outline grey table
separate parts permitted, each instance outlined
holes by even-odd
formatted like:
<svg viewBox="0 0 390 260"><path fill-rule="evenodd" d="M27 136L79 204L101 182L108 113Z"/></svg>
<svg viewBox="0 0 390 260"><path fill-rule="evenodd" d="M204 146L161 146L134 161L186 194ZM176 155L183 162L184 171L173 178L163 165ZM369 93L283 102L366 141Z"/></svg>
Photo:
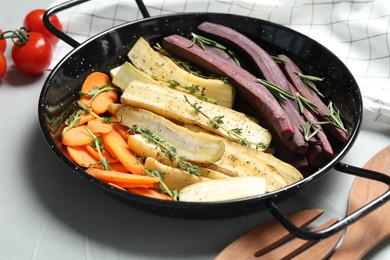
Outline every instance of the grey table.
<svg viewBox="0 0 390 260"><path fill-rule="evenodd" d="M40 132L37 114L37 107L39 94L48 72L40 76L26 76L15 69L10 58L10 45L5 53L9 61L8 73L0 84L1 138L0 163L0 259L178 259L210 259L235 238L252 227L273 218L266 210L246 216L216 220L186 220L163 217L143 212L122 203L71 174L61 161L55 157L45 142ZM348 193L353 177L332 171L322 179L304 188L281 205L286 212L307 208L321 208L325 210L324 218L341 217L345 215ZM390 143L390 126L373 122L365 122L355 143L350 151L342 161L357 166L362 166L371 156ZM29 1L2 1L0 21L0 27L4 30L19 28L27 12L35 8L46 8L51 2L47 0ZM390 247L388 239L366 257L372 259L390 259Z"/></svg>

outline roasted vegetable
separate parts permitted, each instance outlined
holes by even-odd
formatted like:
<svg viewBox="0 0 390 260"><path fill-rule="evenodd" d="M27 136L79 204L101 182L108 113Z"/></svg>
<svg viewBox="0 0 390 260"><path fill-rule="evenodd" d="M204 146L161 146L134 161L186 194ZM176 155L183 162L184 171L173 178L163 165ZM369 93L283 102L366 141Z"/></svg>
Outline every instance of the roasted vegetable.
<svg viewBox="0 0 390 260"><path fill-rule="evenodd" d="M134 80L139 81L146 83L166 85L168 84L154 79L152 77L134 67L131 63L127 62L126 62L122 64L122 65L111 70L110 73L112 77L113 78L112 83L118 87L123 90L127 87L128 84Z"/></svg>
<svg viewBox="0 0 390 260"><path fill-rule="evenodd" d="M219 105L231 108L233 106L234 100L235 90L232 85L221 80L217 79L208 79L194 75L184 70L174 63L172 60L165 56L154 50L144 38L140 37L128 54L128 57L135 67L152 77L164 82L168 82L172 81L176 82L180 85L186 87L196 86L200 87L200 91L204 90L206 96L215 100L219 100Z"/></svg>
<svg viewBox="0 0 390 260"><path fill-rule="evenodd" d="M234 178L215 180L204 182L200 182L187 186L180 190L179 195L181 201L196 202L203 202L220 201L240 199L248 197L260 195L266 192L266 182L264 178L260 177L234 177Z"/></svg>
<svg viewBox="0 0 390 260"><path fill-rule="evenodd" d="M167 187L171 190L179 190L191 184L201 182L206 182L211 180L201 176L197 176L189 173L183 170L163 164L153 158L149 157L145 161L145 168L160 172L162 176L164 182Z"/></svg>
<svg viewBox="0 0 390 260"><path fill-rule="evenodd" d="M184 123L196 124L209 131L246 145L262 150L266 149L270 143L271 139L271 135L268 130L255 123L244 114L228 108L199 100L195 97L190 95L185 95L181 92L170 88L152 84L148 84L136 81L132 81L126 88L121 97L121 103L148 110L167 118Z"/></svg>
<svg viewBox="0 0 390 260"><path fill-rule="evenodd" d="M133 107L126 105L114 104L109 107L110 113L115 114L117 118L121 120L121 124L128 126L130 129L136 126L137 130L142 132L147 135L147 138L156 138L158 142L162 142L169 146L167 150L175 149L175 152L178 159L182 157L189 161L207 163L212 163L218 161L222 156L224 152L224 142L215 137L201 133L195 133L166 119L163 117L146 110Z"/></svg>

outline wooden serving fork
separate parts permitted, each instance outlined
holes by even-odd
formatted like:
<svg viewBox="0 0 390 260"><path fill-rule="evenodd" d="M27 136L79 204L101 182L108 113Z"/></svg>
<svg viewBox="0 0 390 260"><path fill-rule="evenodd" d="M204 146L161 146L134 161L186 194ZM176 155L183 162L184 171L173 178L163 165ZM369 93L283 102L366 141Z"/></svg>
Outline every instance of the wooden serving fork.
<svg viewBox="0 0 390 260"><path fill-rule="evenodd" d="M346 234L340 246L336 248L342 236L342 231L322 240L305 240L295 237L284 228L278 220L272 220L256 227L245 234L233 242L217 255L216 260L233 259L321 259L330 257L332 259L359 259L365 255L369 250L382 241L390 236L390 223L387 218L390 213L390 204L388 203L383 205L363 218L347 227ZM379 196L388 190L388 186L380 182L361 177L356 177L351 189L348 202L348 214L355 211ZM379 172L390 175L390 146L387 146L370 159L363 168ZM311 209L290 214L288 217L297 227L302 228L306 227L321 215L324 211L316 209ZM312 231L322 230L338 221L337 219L332 219L326 223L313 229Z"/></svg>
<svg viewBox="0 0 390 260"><path fill-rule="evenodd" d="M294 257L298 259L307 259L308 255L312 259L321 259L329 255L332 251L341 237L342 233L341 231L325 239L319 241L307 240L296 238L284 228L280 222L276 220L271 220L254 228L233 242L217 255L216 260L245 259L290 259ZM317 209L309 209L290 214L288 217L296 226L302 228L307 226L319 217L323 212L323 210ZM315 229L319 230L327 227L337 222L337 219L333 219Z"/></svg>

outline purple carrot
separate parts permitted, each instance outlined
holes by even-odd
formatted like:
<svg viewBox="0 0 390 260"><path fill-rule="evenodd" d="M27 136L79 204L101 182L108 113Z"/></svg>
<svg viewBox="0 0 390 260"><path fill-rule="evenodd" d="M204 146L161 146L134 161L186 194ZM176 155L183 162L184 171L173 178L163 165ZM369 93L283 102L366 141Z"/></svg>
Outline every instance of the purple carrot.
<svg viewBox="0 0 390 260"><path fill-rule="evenodd" d="M278 57L284 60L284 65L282 66L288 78L292 83L293 85L301 95L307 99L315 105L319 114L319 119L324 120L328 120L327 117L330 113L328 106L324 103L318 95L304 83L298 75L298 73L303 73L300 69L290 58L285 55L278 55ZM348 141L348 136L347 132L340 129L333 125L329 124L323 126L329 135L343 144Z"/></svg>
<svg viewBox="0 0 390 260"><path fill-rule="evenodd" d="M241 33L231 28L218 24L207 22L203 22L198 27L198 29L218 39L231 44L238 48L254 61L260 71L268 82L272 83L282 89L291 93L292 87L290 83L279 66L269 54L255 42ZM300 114L298 106L294 100L288 99L282 105L293 124L299 128L305 123L304 117Z"/></svg>
<svg viewBox="0 0 390 260"><path fill-rule="evenodd" d="M257 82L256 77L244 69L196 45L189 47L193 44L190 40L178 35L172 35L164 38L163 43L163 48L179 56L222 76L227 76L236 87L238 91L249 103L254 105L262 116L285 143L288 148L293 152L298 153L307 153L308 146L302 136L303 142L299 137L301 134L291 122L288 116L275 98L265 86Z"/></svg>
<svg viewBox="0 0 390 260"><path fill-rule="evenodd" d="M317 142L321 145L323 153L326 158L330 158L334 156L334 152L332 147L328 139L321 126L322 125L314 125L314 127L319 129L319 131L315 137L315 139L316 141L313 142ZM314 114L312 113L307 109L305 109L304 114L305 118L309 121L308 122L314 123L319 121L318 120Z"/></svg>

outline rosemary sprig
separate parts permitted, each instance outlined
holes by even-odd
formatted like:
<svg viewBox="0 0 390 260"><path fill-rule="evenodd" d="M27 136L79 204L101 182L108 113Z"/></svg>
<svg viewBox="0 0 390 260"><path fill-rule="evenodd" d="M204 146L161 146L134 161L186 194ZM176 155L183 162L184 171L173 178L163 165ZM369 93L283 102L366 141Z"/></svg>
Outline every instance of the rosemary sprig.
<svg viewBox="0 0 390 260"><path fill-rule="evenodd" d="M115 90L117 89L109 85L104 85L104 86L97 88L91 90L87 92L84 92L80 91L79 93L80 97L85 96L90 96L91 98L88 102L88 104L92 102L100 93L106 92L110 90Z"/></svg>
<svg viewBox="0 0 390 260"><path fill-rule="evenodd" d="M281 58L277 56L271 55L271 58L278 64L284 64L287 62Z"/></svg>
<svg viewBox="0 0 390 260"><path fill-rule="evenodd" d="M194 64L187 61L184 61L171 54L167 51L161 47L161 45L157 43L154 47L157 51L159 51L162 55L166 56L172 60L176 65L188 72L196 76L208 79L217 79L221 80L226 83L229 82L228 77L221 76L213 74L211 75L204 75L204 72L197 67L193 65Z"/></svg>
<svg viewBox="0 0 390 260"><path fill-rule="evenodd" d="M302 96L298 93L296 93L296 99L301 113L303 114L304 112L305 107L306 107L311 111L316 114L318 114L317 107L318 109L318 107L306 98Z"/></svg>
<svg viewBox="0 0 390 260"><path fill-rule="evenodd" d="M161 172L157 170L153 170L148 168L144 168L144 170L145 174L151 176L151 177L155 177L160 179L159 184L160 190L164 193L171 197L174 201L177 201L179 197L179 194L177 190L170 190L163 180L163 176Z"/></svg>
<svg viewBox="0 0 390 260"><path fill-rule="evenodd" d="M134 125L128 130L133 134L142 134L148 142L153 144L170 160L177 163L178 168L179 168L197 176L200 176L200 171L198 166L192 164L186 160L186 158L177 155L176 148L171 145L164 140L163 140L147 128L141 127L136 126L138 125Z"/></svg>
<svg viewBox="0 0 390 260"><path fill-rule="evenodd" d="M213 40L203 36L193 33L191 33L191 34L193 38L192 43L187 47L189 48L193 47L197 42L201 47L202 49L206 50L205 45L207 45L215 47L222 50L226 51L227 53L234 61L238 66L241 66L240 62L234 52L229 49L228 49L223 45Z"/></svg>
<svg viewBox="0 0 390 260"><path fill-rule="evenodd" d="M340 129L344 131L348 131L347 130L344 126L339 110L338 110L334 107L332 102L330 101L328 105L328 108L330 112L329 116L328 114L327 116L331 123L333 124Z"/></svg>
<svg viewBox="0 0 390 260"><path fill-rule="evenodd" d="M102 138L95 135L88 127L84 125L84 128L92 138L92 147L96 149L99 155L100 160L99 160L98 164L100 164L107 170L111 170L110 164L109 163L107 159L102 153L103 147L103 143ZM92 164L91 166L93 166Z"/></svg>
<svg viewBox="0 0 390 260"><path fill-rule="evenodd" d="M320 129L321 128L315 127L313 126L317 124L317 123L304 122L306 123L303 125L302 126L304 138L307 141L311 140L311 139L319 133ZM314 131L311 130L314 129Z"/></svg>
<svg viewBox="0 0 390 260"><path fill-rule="evenodd" d="M264 85L275 97L281 104L285 104L285 102L289 99L294 100L296 99L293 94L268 81L263 79L259 79L258 77L257 81Z"/></svg>
<svg viewBox="0 0 390 260"><path fill-rule="evenodd" d="M324 98L324 95L319 91L314 82L324 81L322 80L325 78L315 77L317 76L306 75L299 72L296 72L296 73L303 82L319 96Z"/></svg>
<svg viewBox="0 0 390 260"><path fill-rule="evenodd" d="M186 101L194 110L194 111L197 115L201 115L208 119L208 124L210 124L213 128L217 129L221 129L223 131L227 134L228 138L241 144L245 146L253 146L257 149L264 149L268 147L263 143L259 143L255 144L246 139L241 136L242 132L241 128L228 129L223 126L224 123L223 118L224 120L224 115L216 116L211 118L206 114L202 111L202 107L197 102L191 103L185 95L184 96L184 97Z"/></svg>
<svg viewBox="0 0 390 260"><path fill-rule="evenodd" d="M177 81L175 80L168 80L167 82L169 87L173 88L174 89L180 88L184 90L188 93L193 95L201 100L203 100L214 104L218 104L220 101L220 100L213 98L207 96L205 88L202 88L198 85L194 84L183 86Z"/></svg>

